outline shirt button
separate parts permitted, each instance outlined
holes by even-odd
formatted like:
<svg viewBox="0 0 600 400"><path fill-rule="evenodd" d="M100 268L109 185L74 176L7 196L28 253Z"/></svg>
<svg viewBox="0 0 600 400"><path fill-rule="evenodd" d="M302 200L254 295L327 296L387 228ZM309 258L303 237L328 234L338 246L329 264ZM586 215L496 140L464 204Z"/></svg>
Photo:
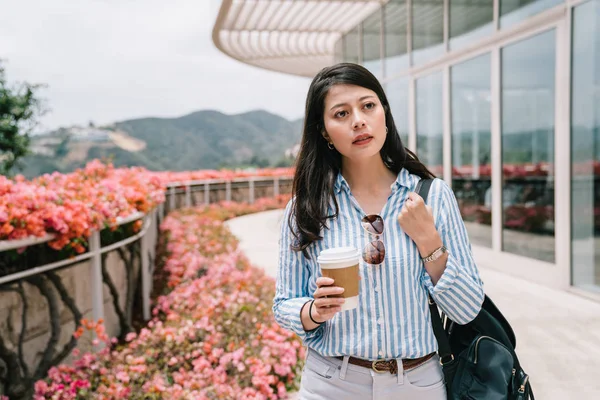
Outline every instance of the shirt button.
<svg viewBox="0 0 600 400"><path fill-rule="evenodd" d="M385 320L381 317L382 318L379 318L377 322L381 325L383 325L384 321Z"/></svg>
<svg viewBox="0 0 600 400"><path fill-rule="evenodd" d="M379 356L383 357L384 355L383 351L380 351L378 352Z"/></svg>

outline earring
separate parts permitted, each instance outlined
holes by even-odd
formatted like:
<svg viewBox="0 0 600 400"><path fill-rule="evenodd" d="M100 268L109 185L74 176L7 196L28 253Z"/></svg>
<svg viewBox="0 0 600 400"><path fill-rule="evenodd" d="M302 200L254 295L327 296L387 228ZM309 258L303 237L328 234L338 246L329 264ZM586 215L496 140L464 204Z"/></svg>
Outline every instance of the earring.
<svg viewBox="0 0 600 400"><path fill-rule="evenodd" d="M327 142L329 143L327 144L329 149L332 150L334 149L334 147L331 142Z"/></svg>

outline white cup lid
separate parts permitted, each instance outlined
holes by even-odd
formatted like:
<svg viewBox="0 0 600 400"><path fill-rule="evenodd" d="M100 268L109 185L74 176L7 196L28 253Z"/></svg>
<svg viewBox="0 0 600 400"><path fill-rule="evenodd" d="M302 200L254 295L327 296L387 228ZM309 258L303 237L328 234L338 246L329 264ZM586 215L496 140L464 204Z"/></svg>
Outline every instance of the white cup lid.
<svg viewBox="0 0 600 400"><path fill-rule="evenodd" d="M336 262L345 261L349 259L353 259L359 257L359 251L354 247L337 247L323 250L318 257L317 261L320 263L329 263Z"/></svg>

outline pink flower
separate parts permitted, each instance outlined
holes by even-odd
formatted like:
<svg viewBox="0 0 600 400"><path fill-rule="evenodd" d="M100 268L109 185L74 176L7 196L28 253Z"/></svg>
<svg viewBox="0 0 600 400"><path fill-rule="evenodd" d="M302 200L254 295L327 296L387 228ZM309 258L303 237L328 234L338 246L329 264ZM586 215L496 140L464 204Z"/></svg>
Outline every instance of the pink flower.
<svg viewBox="0 0 600 400"><path fill-rule="evenodd" d="M138 334L134 332L130 332L125 336L125 340L126 342L130 342L134 339L135 339L137 335Z"/></svg>
<svg viewBox="0 0 600 400"><path fill-rule="evenodd" d="M171 366L172 366L178 363L178 359L175 357L171 357L169 361L168 360L168 365Z"/></svg>
<svg viewBox="0 0 600 400"><path fill-rule="evenodd" d="M121 371L116 374L116 378L121 381L125 383L128 383L130 380L129 376L126 372L122 371Z"/></svg>

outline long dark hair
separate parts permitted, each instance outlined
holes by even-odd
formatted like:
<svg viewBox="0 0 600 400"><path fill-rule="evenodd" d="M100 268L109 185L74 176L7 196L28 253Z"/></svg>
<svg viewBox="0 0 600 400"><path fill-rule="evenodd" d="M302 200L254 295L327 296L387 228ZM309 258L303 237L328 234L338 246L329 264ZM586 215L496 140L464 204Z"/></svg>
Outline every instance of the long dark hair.
<svg viewBox="0 0 600 400"><path fill-rule="evenodd" d="M324 107L325 99L332 86L339 84L355 85L371 90L376 93L385 111L385 116L388 133L380 154L385 165L397 175L403 168L423 178L433 178L434 176L418 159L416 155L404 147L394 123L387 98L381 85L375 76L365 68L359 65L350 63L341 63L323 69L315 76L309 88L306 101L303 133L296 165L296 170L293 183L292 194L295 198L290 215L289 226L297 226L292 231L296 239L291 249L302 252L308 257L306 249L312 242L322 239L321 230L325 227L326 219L338 217L339 208L333 192L335 180L341 168L341 154L336 150L329 150L327 142L322 135L324 128ZM335 215L327 215L329 201L333 198L335 206ZM292 218L296 220L292 225Z"/></svg>

